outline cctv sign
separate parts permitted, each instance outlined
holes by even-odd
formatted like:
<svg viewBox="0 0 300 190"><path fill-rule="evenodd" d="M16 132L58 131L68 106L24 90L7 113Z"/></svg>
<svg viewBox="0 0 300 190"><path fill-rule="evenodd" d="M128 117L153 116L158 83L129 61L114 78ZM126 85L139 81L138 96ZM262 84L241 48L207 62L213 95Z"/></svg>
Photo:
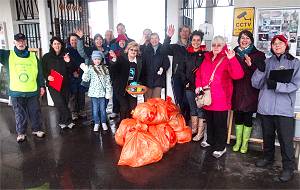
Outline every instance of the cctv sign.
<svg viewBox="0 0 300 190"><path fill-rule="evenodd" d="M233 36L238 36L239 33L243 30L248 30L253 33L254 23L254 13L255 9L252 7L248 8L235 8L234 11L234 21L233 32Z"/></svg>

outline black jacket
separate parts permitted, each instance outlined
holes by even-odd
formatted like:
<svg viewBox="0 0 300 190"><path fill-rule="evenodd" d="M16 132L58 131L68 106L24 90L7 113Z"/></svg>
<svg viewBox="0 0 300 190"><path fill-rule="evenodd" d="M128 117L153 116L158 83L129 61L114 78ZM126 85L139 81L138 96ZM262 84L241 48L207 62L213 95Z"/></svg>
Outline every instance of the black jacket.
<svg viewBox="0 0 300 190"><path fill-rule="evenodd" d="M200 51L196 52L188 52L188 54L185 62L184 62L179 69L181 75L181 79L185 87L185 89L194 91L195 89L195 77L196 72L200 66L204 59L204 53L206 52ZM189 83L188 87L185 86Z"/></svg>
<svg viewBox="0 0 300 190"><path fill-rule="evenodd" d="M142 55L144 66L145 64L145 70L144 68L145 74L145 85L150 88L161 87L165 87L166 76L166 72L168 69L170 65L170 63L169 59L167 55L161 55L160 50L162 45L160 43L158 47L155 54L153 47L149 44L150 45L146 46ZM161 75L156 74L159 70L161 66L163 69L163 74Z"/></svg>
<svg viewBox="0 0 300 190"><path fill-rule="evenodd" d="M117 96L121 96L125 95L126 91L125 92L126 87L128 84L129 73L130 67L130 63L128 59L127 54L123 54L119 57L118 57L116 62L110 62L110 73L111 71L113 76L114 76L112 80L114 92L115 92ZM144 84L144 79L142 75L143 71L143 63L141 58L139 57L137 57L137 82L140 84Z"/></svg>
<svg viewBox="0 0 300 190"><path fill-rule="evenodd" d="M62 91L69 91L69 84L70 82L69 75L70 77L69 73L73 73L74 69L72 65L73 65L71 60L69 63L67 63L65 62L63 57L65 54L65 52L63 52L59 55L56 55L54 51L50 49L50 51L43 56L41 60L43 67L43 71L44 77L47 82L47 86L49 87L48 75L49 77L52 68L63 76Z"/></svg>
<svg viewBox="0 0 300 190"><path fill-rule="evenodd" d="M187 55L187 51L185 47L181 45L177 44L170 44L171 40L171 38L170 37L166 37L160 51L162 54L167 55L173 56L172 69L172 77L179 78L181 77L181 75L178 71L178 69L185 61Z"/></svg>

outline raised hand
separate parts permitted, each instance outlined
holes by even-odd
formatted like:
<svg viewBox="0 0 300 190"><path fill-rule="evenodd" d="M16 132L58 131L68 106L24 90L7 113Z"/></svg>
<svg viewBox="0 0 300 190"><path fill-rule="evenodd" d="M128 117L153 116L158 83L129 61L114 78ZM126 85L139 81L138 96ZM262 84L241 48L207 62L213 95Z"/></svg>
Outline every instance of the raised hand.
<svg viewBox="0 0 300 190"><path fill-rule="evenodd" d="M245 57L245 61L249 67L252 65L251 59L246 53Z"/></svg>
<svg viewBox="0 0 300 190"><path fill-rule="evenodd" d="M85 63L81 63L80 66L80 68L84 71L82 72L86 72L84 73L88 72L88 67Z"/></svg>
<svg viewBox="0 0 300 190"><path fill-rule="evenodd" d="M231 50L229 50L225 51L226 54L228 59L232 59L235 55L235 51Z"/></svg>
<svg viewBox="0 0 300 190"><path fill-rule="evenodd" d="M81 29L77 29L73 31L76 33L77 36L78 34L79 38L82 38L83 36L84 35L82 30Z"/></svg>
<svg viewBox="0 0 300 190"><path fill-rule="evenodd" d="M169 25L167 33L168 37L170 37L170 38L174 35L175 31L174 25L170 24L172 25Z"/></svg>
<svg viewBox="0 0 300 190"><path fill-rule="evenodd" d="M69 54L70 53L66 53L63 58L64 58L64 61L68 63L71 61Z"/></svg>

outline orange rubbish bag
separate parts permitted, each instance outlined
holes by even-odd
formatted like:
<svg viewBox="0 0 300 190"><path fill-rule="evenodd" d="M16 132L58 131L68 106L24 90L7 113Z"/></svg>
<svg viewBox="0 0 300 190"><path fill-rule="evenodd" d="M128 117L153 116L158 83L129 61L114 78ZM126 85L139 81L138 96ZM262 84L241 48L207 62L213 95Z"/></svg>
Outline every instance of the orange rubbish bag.
<svg viewBox="0 0 300 190"><path fill-rule="evenodd" d="M177 137L177 142L181 144L184 143L190 142L192 138L192 131L189 127L185 126L187 127L185 128L181 131L179 131L175 132Z"/></svg>
<svg viewBox="0 0 300 190"><path fill-rule="evenodd" d="M155 125L168 122L169 119L167 111L165 104L159 103L157 103L153 106L156 108L156 113L154 118L150 123L150 124Z"/></svg>
<svg viewBox="0 0 300 190"><path fill-rule="evenodd" d="M147 100L147 103L149 103L153 105L154 105L158 103L164 104L165 102L166 101L160 98L151 98Z"/></svg>
<svg viewBox="0 0 300 190"><path fill-rule="evenodd" d="M138 129L140 130L147 131L148 127L147 125L143 124L138 121L134 119L123 119L120 124L118 129L117 130L115 134L115 140L118 145L123 146L125 142L126 134L131 131Z"/></svg>
<svg viewBox="0 0 300 190"><path fill-rule="evenodd" d="M172 114L168 123L172 128L175 132L180 131L181 131L186 127L186 123L184 118L182 114L178 113L174 113L173 116Z"/></svg>
<svg viewBox="0 0 300 190"><path fill-rule="evenodd" d="M156 107L149 103L145 102L143 103L139 103L134 110L132 116L133 118L138 120L146 124L152 123L150 122L154 120L156 113Z"/></svg>
<svg viewBox="0 0 300 190"><path fill-rule="evenodd" d="M168 114L169 118L172 114L179 113L180 111L180 109L172 102L172 98L169 96L168 95L165 102L167 109Z"/></svg>
<svg viewBox="0 0 300 190"><path fill-rule="evenodd" d="M177 141L177 138L175 133L171 127L167 124L162 124L158 125L153 125L149 126L148 130L157 140L160 144L162 148L163 152L167 152L170 148L174 147Z"/></svg>
<svg viewBox="0 0 300 190"><path fill-rule="evenodd" d="M138 167L157 162L161 160L163 155L163 152L160 143L148 132L141 131L137 130L133 130L135 131L129 132L126 136L125 143L122 150L118 164L119 165L127 165L133 167Z"/></svg>

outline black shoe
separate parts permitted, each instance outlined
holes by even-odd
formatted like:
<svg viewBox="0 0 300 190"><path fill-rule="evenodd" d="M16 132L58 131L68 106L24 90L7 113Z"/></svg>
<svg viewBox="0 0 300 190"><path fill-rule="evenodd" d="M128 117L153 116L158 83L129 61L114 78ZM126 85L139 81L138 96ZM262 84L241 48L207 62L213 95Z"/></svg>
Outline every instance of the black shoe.
<svg viewBox="0 0 300 190"><path fill-rule="evenodd" d="M255 163L256 167L266 167L273 164L275 162L272 160L261 159L259 160Z"/></svg>
<svg viewBox="0 0 300 190"><path fill-rule="evenodd" d="M293 170L283 170L283 171L279 177L279 180L282 182L286 182L290 181L293 177L294 173Z"/></svg>

